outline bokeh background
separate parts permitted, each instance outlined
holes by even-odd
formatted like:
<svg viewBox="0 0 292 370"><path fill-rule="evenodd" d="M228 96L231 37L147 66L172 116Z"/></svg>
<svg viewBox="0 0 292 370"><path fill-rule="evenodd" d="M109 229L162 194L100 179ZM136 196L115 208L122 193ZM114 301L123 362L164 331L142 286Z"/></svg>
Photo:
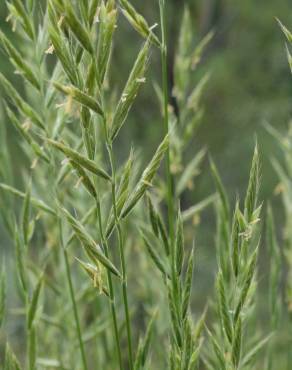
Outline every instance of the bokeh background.
<svg viewBox="0 0 292 370"><path fill-rule="evenodd" d="M177 38L184 5L188 5L191 11L194 39L198 41L210 30L214 30L215 34L204 55L196 77L198 81L208 70L211 75L203 97L204 114L201 125L188 154L190 158L205 146L217 165L225 185L232 200L242 195L246 187L254 143L258 140L262 161L262 177L261 198L265 202L269 199L272 203L275 211L277 223L277 233L281 235L281 221L283 217L281 201L274 191L278 181L270 160L281 155L274 140L266 131L262 123L267 122L283 131L286 129L291 113L292 85L285 50L285 40L276 21L276 16L286 25L292 25L291 1L285 0L188 0L168 0L169 6L168 20L170 53L169 54L169 82L171 88L173 76L172 70ZM154 89L154 82L160 79L159 55L154 50L152 59L153 69L149 83L145 86L134 107L127 124L129 129L122 133L119 147L121 158L125 158L127 153L122 150L129 147L129 142L133 142L136 148L143 148L150 155L162 136L163 129L159 107ZM208 209L202 216L199 225L196 229L199 249L196 275L200 277L196 284L197 304L202 307L206 304L206 292L212 293L215 270L215 259L214 239L215 219L213 209ZM121 21L114 52L113 72L116 80L123 84L132 63L135 59L141 40L132 30L125 21ZM194 204L215 191L210 173L208 155L203 164L201 173L184 202L186 206ZM21 189L23 184L19 184L17 174L23 162L16 132L9 129L8 138L14 163L15 183ZM158 0L132 0L134 6L153 24L157 22ZM6 20L4 0L0 0L0 24L3 31L14 37ZM6 58L0 53L0 70L12 80L16 80ZM0 228L0 249L9 248L8 239L4 230ZM267 273L265 259L262 260L262 277ZM263 296L262 305L266 302Z"/></svg>

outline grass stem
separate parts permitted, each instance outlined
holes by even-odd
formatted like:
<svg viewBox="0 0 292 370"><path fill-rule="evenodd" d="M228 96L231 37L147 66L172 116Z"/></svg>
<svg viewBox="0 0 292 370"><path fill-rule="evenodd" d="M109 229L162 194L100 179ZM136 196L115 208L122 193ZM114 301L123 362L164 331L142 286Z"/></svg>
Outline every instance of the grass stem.
<svg viewBox="0 0 292 370"><path fill-rule="evenodd" d="M128 348L129 362L130 370L133 370L133 361L132 340L130 318L128 301L127 286L127 277L126 264L124 252L124 246L123 239L122 230L119 219L117 210L116 195L116 174L114 162L113 157L113 152L112 145L108 143L107 147L109 155L110 162L112 175L112 199L115 221L117 226L118 238L119 249L122 271L122 287L124 307L126 322Z"/></svg>
<svg viewBox="0 0 292 370"><path fill-rule="evenodd" d="M72 280L70 267L67 250L66 249L63 242L62 232L61 221L60 223L60 237L63 254L65 263L67 282L68 282L70 297L73 309L74 317L76 328L77 335L79 343L80 351L84 370L88 370L87 362L85 352L81 331L80 321L78 313L73 284Z"/></svg>
<svg viewBox="0 0 292 370"><path fill-rule="evenodd" d="M166 134L170 133L169 132L169 121L168 106L169 102L168 87L167 64L167 40L166 17L166 13L165 0L159 0L160 16L162 42L161 49L161 55L162 77L163 99L164 129ZM174 205L173 180L171 174L171 172L170 145L166 154L167 195L168 215L168 221L170 238L172 248L174 243Z"/></svg>
<svg viewBox="0 0 292 370"><path fill-rule="evenodd" d="M115 338L118 356L119 366L120 370L124 369L123 368L121 352L120 343L119 332L117 322L117 317L115 305L115 299L114 290L111 273L107 270L108 285L109 287L110 301L111 311L114 329ZM104 251L106 257L109 258L109 251L108 244L103 232L101 213L101 209L99 200L97 200L97 214L100 233L100 235L102 242L102 247Z"/></svg>

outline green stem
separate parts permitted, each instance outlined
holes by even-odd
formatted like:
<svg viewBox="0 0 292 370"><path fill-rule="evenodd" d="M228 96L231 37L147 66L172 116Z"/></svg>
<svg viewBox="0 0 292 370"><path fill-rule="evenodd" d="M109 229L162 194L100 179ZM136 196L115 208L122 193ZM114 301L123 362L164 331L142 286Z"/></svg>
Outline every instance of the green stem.
<svg viewBox="0 0 292 370"><path fill-rule="evenodd" d="M165 133L169 135L169 123L168 106L169 102L168 89L167 62L167 38L166 27L165 4L165 0L159 0L160 13L161 31L162 40L161 49L162 78L163 92L163 101L164 121L164 125ZM166 154L166 161L167 183L167 193L168 215L168 221L171 244L173 248L174 242L174 207L173 186L173 182L171 174L170 146Z"/></svg>
<svg viewBox="0 0 292 370"><path fill-rule="evenodd" d="M122 287L124 307L126 322L127 335L130 370L133 370L133 361L132 340L130 318L128 301L127 286L127 275L125 258L124 251L123 239L122 230L119 219L117 210L116 201L116 173L113 158L113 154L112 145L108 142L107 148L108 150L112 176L112 200L115 220L116 226L117 224L118 238L119 249L122 271Z"/></svg>
<svg viewBox="0 0 292 370"><path fill-rule="evenodd" d="M115 299L114 290L111 273L107 271L109 290L111 302L111 309L114 328L116 344L117 349L118 353L118 357L120 370L123 370L122 356L121 353L120 340L118 326L117 321L117 317L115 305ZM100 234L100 235L106 257L109 258L109 250L108 243L103 231L101 211L100 202L97 198L97 212ZM106 117L104 116L101 122L105 139L107 146L108 140L108 132L106 122ZM102 105L104 108L104 98L101 92L101 97Z"/></svg>
<svg viewBox="0 0 292 370"><path fill-rule="evenodd" d="M28 332L28 350L27 348L28 354L28 366L29 370L35 370L36 366L36 336L35 329L33 326Z"/></svg>
<svg viewBox="0 0 292 370"><path fill-rule="evenodd" d="M27 365L30 370L34 370L35 368L35 362L36 358L35 349L35 329L36 328L32 327L27 331L27 346L26 351L27 361ZM27 292L25 294L25 298L26 312L28 312L29 304L29 296ZM26 318L28 321L28 316Z"/></svg>
<svg viewBox="0 0 292 370"><path fill-rule="evenodd" d="M115 337L117 350L118 352L118 357L120 370L122 370L123 369L121 352L120 343L119 333L118 328L116 311L115 306L114 288L113 285L111 273L107 270L107 274L109 290L110 298L110 302L112 317L114 328ZM109 258L109 251L108 244L103 232L101 213L101 209L99 200L97 198L97 214L100 233L100 235L102 243L102 247L104 251L106 257Z"/></svg>
<svg viewBox="0 0 292 370"><path fill-rule="evenodd" d="M78 339L79 343L82 360L84 370L88 370L85 352L83 340L82 338L80 322L75 298L75 294L72 280L70 267L67 250L66 249L63 242L61 223L60 225L60 236L63 253L64 259L65 260L66 274L67 279L69 288L70 296L73 308L75 322Z"/></svg>

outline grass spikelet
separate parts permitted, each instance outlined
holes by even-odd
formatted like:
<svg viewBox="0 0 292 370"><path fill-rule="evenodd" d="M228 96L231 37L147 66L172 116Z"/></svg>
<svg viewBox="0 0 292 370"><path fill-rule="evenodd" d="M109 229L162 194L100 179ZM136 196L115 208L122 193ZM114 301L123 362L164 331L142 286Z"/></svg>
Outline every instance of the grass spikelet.
<svg viewBox="0 0 292 370"><path fill-rule="evenodd" d="M243 286L241 290L238 302L235 310L234 317L234 322L237 323L240 313L244 306L253 278L254 278L256 263L257 262L258 248L253 252L253 253L248 264L244 273L244 281Z"/></svg>
<svg viewBox="0 0 292 370"><path fill-rule="evenodd" d="M208 73L204 76L203 76L197 85L193 90L189 96L187 102L189 108L193 110L194 110L198 107L199 103L201 97L205 87L208 82L210 77L209 73Z"/></svg>
<svg viewBox="0 0 292 370"><path fill-rule="evenodd" d="M214 37L214 31L211 31L206 34L196 47L192 55L191 60L191 66L193 70L195 69L200 62L204 51Z"/></svg>
<svg viewBox="0 0 292 370"><path fill-rule="evenodd" d="M82 20L83 18L84 23L88 22L89 8L89 1L87 0L81 0L79 3L79 7L81 15L82 15Z"/></svg>
<svg viewBox="0 0 292 370"><path fill-rule="evenodd" d="M150 44L149 40L147 40L138 55L120 99L114 114L111 125L111 140L113 141L117 136L127 117L131 107L141 86L145 81L145 74L148 62L148 58L149 54Z"/></svg>
<svg viewBox="0 0 292 370"><path fill-rule="evenodd" d="M271 339L273 335L273 334L274 333L270 334L258 342L242 359L241 363L242 365L242 367L249 366L252 362L261 349L262 350Z"/></svg>
<svg viewBox="0 0 292 370"><path fill-rule="evenodd" d="M239 272L240 266L240 227L238 218L239 206L238 201L236 204L235 211L233 217L232 231L231 242L232 263L232 264L235 277L237 277Z"/></svg>
<svg viewBox="0 0 292 370"><path fill-rule="evenodd" d="M117 191L117 200L118 206L120 203L120 208L124 204L124 200L126 200L128 196L129 192L130 179L133 171L134 155L133 149L131 149L128 160L127 161L124 166L123 170L122 170L120 182ZM120 213L119 207L118 208L118 213Z"/></svg>
<svg viewBox="0 0 292 370"><path fill-rule="evenodd" d="M122 7L122 11L125 16L136 31L146 39L146 38L150 38L151 42L152 42L158 47L160 47L160 42L156 35L153 33L151 28L148 24L144 17L136 11L136 9L132 6L128 0L119 0L120 3Z"/></svg>
<svg viewBox="0 0 292 370"><path fill-rule="evenodd" d="M292 57L289 49L287 45L286 48L287 57L288 61L291 73L292 73Z"/></svg>
<svg viewBox="0 0 292 370"><path fill-rule="evenodd" d="M254 212L256 209L258 195L259 189L259 176L260 178L259 169L259 156L258 149L257 145L256 145L252 162L252 166L251 167L249 183L245 200L245 205L246 215L247 219L249 222L253 220Z"/></svg>
<svg viewBox="0 0 292 370"><path fill-rule="evenodd" d="M82 167L94 174L94 175L99 176L109 181L111 180L111 177L102 169L97 166L94 161L91 160L83 156L76 151L61 143L50 139L46 141L55 148L62 152L70 159L74 162L76 162L77 165Z"/></svg>
<svg viewBox="0 0 292 370"><path fill-rule="evenodd" d="M107 296L109 296L109 294L107 290L104 286L103 284L102 277L101 267L98 267L93 265L89 263L84 262L77 258L76 259L79 263L83 269L88 275L91 279L95 288L97 288L100 293L104 293Z"/></svg>
<svg viewBox="0 0 292 370"><path fill-rule="evenodd" d="M74 161L70 161L71 166L76 170L78 177L79 180L77 181L81 180L81 181L89 193L90 194L92 195L94 199L97 199L98 197L95 187L93 183L90 178L82 167L75 162Z"/></svg>
<svg viewBox="0 0 292 370"><path fill-rule="evenodd" d="M184 286L183 291L182 315L183 319L186 319L190 303L191 292L192 288L193 273L194 265L194 257L195 253L194 251L194 247L193 247L190 254L187 264L187 268L186 270ZM198 335L198 339L199 337L201 335Z"/></svg>
<svg viewBox="0 0 292 370"><path fill-rule="evenodd" d="M33 138L23 126L11 109L7 106L6 107L6 111L10 121L16 129L28 144L37 157L39 157L44 160L49 164L50 160L48 156L45 152L44 150Z"/></svg>
<svg viewBox="0 0 292 370"><path fill-rule="evenodd" d="M88 21L90 26L97 20L98 8L101 2L101 0L92 0L90 4L89 3L88 17Z"/></svg>
<svg viewBox="0 0 292 370"><path fill-rule="evenodd" d="M229 341L231 344L233 336L231 323L230 316L228 311L227 298L225 289L224 280L222 272L219 271L217 279L217 287L216 285L219 304L219 310L221 318L223 325L222 325Z"/></svg>
<svg viewBox="0 0 292 370"><path fill-rule="evenodd" d="M82 243L88 256L92 259L96 258L103 266L116 276L121 277L121 275L117 269L108 258L107 258L93 239L87 232L81 223L74 218L65 208L59 206L60 211L62 212L73 229L77 237Z"/></svg>
<svg viewBox="0 0 292 370"><path fill-rule="evenodd" d="M133 163L134 159L133 150L131 150L129 157L123 169L121 176L120 182L117 191L116 199L117 197L116 206L116 211L118 216L120 217L122 211L125 204L129 197L129 193L130 189L129 188L130 178L132 173ZM112 207L108 218L107 227L107 234L114 227L115 219L114 211L114 207Z"/></svg>
<svg viewBox="0 0 292 370"><path fill-rule="evenodd" d="M12 101L18 110L26 117L31 120L34 124L40 128L45 131L46 129L43 123L41 118L30 105L26 103L9 81L5 78L1 72L0 73L0 83L3 88L4 88L6 93Z"/></svg>
<svg viewBox="0 0 292 370"><path fill-rule="evenodd" d="M180 209L178 213L177 220L176 237L174 247L175 248L174 252L174 256L176 273L179 275L181 274L184 260L184 243L183 228L183 224Z"/></svg>
<svg viewBox="0 0 292 370"><path fill-rule="evenodd" d="M111 52L112 42L113 37L116 26L117 16L117 10L111 6L109 2L105 5L103 1L100 6L99 17L100 24L99 33L97 53L98 57L97 58L97 62L99 78L99 84L102 85L106 74L109 62Z"/></svg>
<svg viewBox="0 0 292 370"><path fill-rule="evenodd" d="M169 144L169 139L168 134L159 146L157 150L152 159L144 171L130 198L126 204L124 209L122 213L123 218L127 216L145 193L147 189L151 186L151 183L158 169L166 151L167 151Z"/></svg>
<svg viewBox="0 0 292 370"><path fill-rule="evenodd" d="M240 316L239 318L236 325L233 343L232 344L232 361L235 369L238 369L241 356L242 336L242 322Z"/></svg>
<svg viewBox="0 0 292 370"><path fill-rule="evenodd" d="M64 0L64 14L65 20L69 27L72 32L83 47L91 54L94 52L92 42L91 44L91 39L87 31L80 21L78 20L77 16L74 11L71 1L67 0Z"/></svg>
<svg viewBox="0 0 292 370"><path fill-rule="evenodd" d="M39 278L37 283L32 294L32 296L31 300L29 304L27 316L27 327L29 331L31 330L35 320L37 311L39 298L41 289L43 282L43 276L42 274Z"/></svg>
<svg viewBox="0 0 292 370"><path fill-rule="evenodd" d="M72 55L65 39L61 32L59 25L59 21L56 14L52 1L48 1L48 13L50 22L49 23L48 30L53 47L53 50L56 54L65 72L69 79L72 84L79 84L79 71L74 59Z"/></svg>
<svg viewBox="0 0 292 370"><path fill-rule="evenodd" d="M83 92L79 89L73 86L68 86L62 85L57 82L54 82L54 87L65 94L72 98L84 106L90 109L96 113L102 116L103 112L100 105L97 100L92 97L89 95Z"/></svg>
<svg viewBox="0 0 292 370"><path fill-rule="evenodd" d="M33 41L34 41L35 35L34 26L29 14L26 10L24 4L20 1L22 0L12 0L12 2L7 4L9 10L11 15L16 15L21 24L23 29L29 38Z"/></svg>
<svg viewBox="0 0 292 370"><path fill-rule="evenodd" d="M145 368L150 344L151 336L153 332L154 323L157 315L157 310L155 310L147 326L144 338L143 339L139 341L137 353L134 365L134 370L139 370Z"/></svg>
<svg viewBox="0 0 292 370"><path fill-rule="evenodd" d="M207 327L206 330L211 341L212 346L216 355L216 356L218 363L219 369L224 370L226 369L226 363L225 359L224 354L222 351L221 347L214 336Z"/></svg>
<svg viewBox="0 0 292 370"><path fill-rule="evenodd" d="M38 90L40 90L40 86L38 78L35 75L33 71L30 66L26 63L24 59L4 34L1 30L0 33L0 42L3 47L8 55L10 59L10 60L17 70L18 71L23 75L28 82Z"/></svg>
<svg viewBox="0 0 292 370"><path fill-rule="evenodd" d="M288 42L291 43L292 43L292 35L291 33L283 23L277 18L276 19L277 21Z"/></svg>

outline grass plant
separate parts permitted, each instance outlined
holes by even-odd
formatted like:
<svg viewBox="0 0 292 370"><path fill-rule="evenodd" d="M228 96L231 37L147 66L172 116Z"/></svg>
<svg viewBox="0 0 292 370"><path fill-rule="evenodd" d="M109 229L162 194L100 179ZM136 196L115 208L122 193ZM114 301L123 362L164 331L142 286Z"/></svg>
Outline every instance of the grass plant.
<svg viewBox="0 0 292 370"><path fill-rule="evenodd" d="M200 72L202 57L213 36L211 31L198 43L192 38L193 27L189 10L185 7L175 51L172 87L169 83L169 60L168 9L166 0L157 1L157 27L151 25L128 0L49 0L40 2L33 0L8 0L7 4L8 20L15 32L14 38L0 30L0 47L16 73L13 79L0 72L0 87L4 97L2 121L0 128L0 184L1 218L14 251L5 256L0 281L0 346L0 368L4 370L80 369L125 370L176 370L219 369L225 370L278 369L276 353L280 340L274 339L287 315L291 318L291 157L290 142L270 125L266 128L277 138L285 155L286 170L277 161L273 163L284 189L283 200L286 214L285 255L288 274L285 284L286 314L281 311L282 258L272 208L268 207L266 219L266 242L270 257L269 297L270 331L263 331L260 324L257 298L260 290L258 264L261 254L261 242L263 205L260 199L261 170L259 149L256 143L246 194L242 203L227 193L213 159L209 165L216 191L194 205L186 206L185 197L191 194L207 152L205 148L194 148L194 139L204 111L203 92L211 75ZM153 85L161 111L161 137L151 157L147 158L142 146L141 155L129 144L132 139L129 124L140 90L151 86L155 68L153 54L158 56L162 75ZM192 223L211 204L216 212L217 228L214 243L216 247L217 265L214 275L214 295L203 297L205 309L194 308L196 284L193 276L197 266L197 229ZM116 33L120 31L120 17L127 19L127 27L139 37L140 44L125 81L114 81ZM16 164L9 136L15 134L24 160ZM283 370L291 368L291 352L281 364ZM120 156L121 135L129 145ZM13 334L15 320L20 325L18 338ZM281 24L288 41L292 41L291 33ZM15 164L20 174L16 178L13 174ZM291 329L286 340L291 344Z"/></svg>

